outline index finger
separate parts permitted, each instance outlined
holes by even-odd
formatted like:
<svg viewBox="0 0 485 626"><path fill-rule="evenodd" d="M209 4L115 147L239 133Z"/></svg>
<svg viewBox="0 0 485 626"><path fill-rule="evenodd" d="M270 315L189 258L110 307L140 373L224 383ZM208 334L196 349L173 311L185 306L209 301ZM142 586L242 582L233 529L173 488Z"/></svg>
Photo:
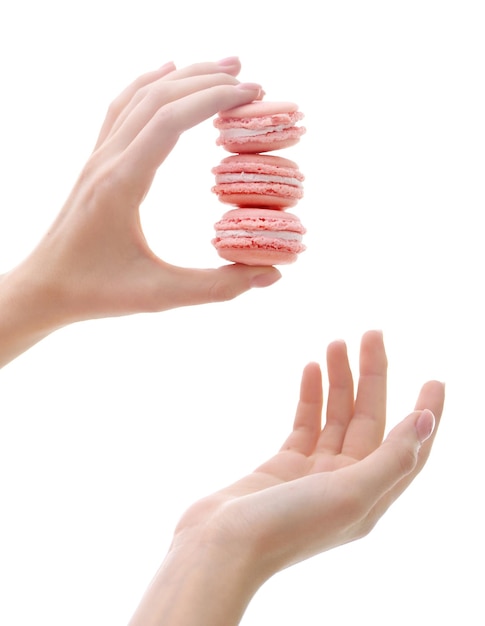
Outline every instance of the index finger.
<svg viewBox="0 0 485 626"><path fill-rule="evenodd" d="M258 97L261 91L261 86L253 83L242 83L237 85L218 85L188 95L178 100L169 103L158 110L125 150L125 162L128 166L129 174L133 177L138 179L146 173L151 177L176 144L179 137L183 132L213 116L220 110L228 109L251 102Z"/></svg>

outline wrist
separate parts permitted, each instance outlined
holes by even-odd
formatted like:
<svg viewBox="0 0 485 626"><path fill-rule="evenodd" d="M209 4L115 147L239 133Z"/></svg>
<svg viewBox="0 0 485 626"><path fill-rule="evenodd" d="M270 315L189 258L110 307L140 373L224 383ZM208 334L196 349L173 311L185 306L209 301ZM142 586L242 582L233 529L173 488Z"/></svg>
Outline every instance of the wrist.
<svg viewBox="0 0 485 626"><path fill-rule="evenodd" d="M58 328L68 323L63 319L60 297L54 286L49 284L42 276L42 268L37 268L35 272L31 272L22 264L9 272L0 276L0 368L7 363Z"/></svg>
<svg viewBox="0 0 485 626"><path fill-rule="evenodd" d="M216 537L214 531L204 532L184 531L176 534L167 555L147 591L130 623L130 626L152 626L177 624L177 626L235 626L239 623L250 601L264 581L258 577L254 567L254 560L249 549L242 545L226 544Z"/></svg>

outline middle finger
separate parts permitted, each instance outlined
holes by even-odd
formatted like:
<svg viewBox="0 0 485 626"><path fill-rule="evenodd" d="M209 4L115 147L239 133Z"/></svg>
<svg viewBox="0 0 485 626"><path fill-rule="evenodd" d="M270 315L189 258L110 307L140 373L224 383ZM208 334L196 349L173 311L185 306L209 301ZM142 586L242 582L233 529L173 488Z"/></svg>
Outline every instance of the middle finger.
<svg viewBox="0 0 485 626"><path fill-rule="evenodd" d="M362 459L377 448L382 441L385 426L386 412L387 377L387 360L381 331L369 331L362 337L360 356L360 374L353 415L346 432L342 453L356 459Z"/></svg>
<svg viewBox="0 0 485 626"><path fill-rule="evenodd" d="M129 145L138 134L150 121L158 111L166 105L191 95L214 87L226 85L234 86L238 84L237 79L227 74L219 73L191 77L168 81L161 80L149 86L143 96L124 118L120 118L108 137L110 153L120 152Z"/></svg>
<svg viewBox="0 0 485 626"><path fill-rule="evenodd" d="M195 79L217 75L224 74L233 78L240 72L240 61L235 57L230 57L217 62L195 64L179 69L177 68L164 74L158 80L148 83L142 85L140 89L133 93L131 98L126 102L123 110L119 115L108 136L112 136L120 127L136 107L145 99L147 95L158 89L162 91L170 89L165 84L185 79ZM198 80L194 80L194 88ZM182 97L188 93L177 96ZM229 84L236 84L235 82Z"/></svg>

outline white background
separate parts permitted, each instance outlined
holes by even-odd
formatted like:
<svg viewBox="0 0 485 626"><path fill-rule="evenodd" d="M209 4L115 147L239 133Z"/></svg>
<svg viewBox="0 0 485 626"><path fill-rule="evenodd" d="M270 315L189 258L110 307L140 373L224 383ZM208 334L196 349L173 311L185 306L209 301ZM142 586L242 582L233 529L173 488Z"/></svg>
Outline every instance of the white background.
<svg viewBox="0 0 485 626"><path fill-rule="evenodd" d="M125 625L164 554L177 519L189 504L248 472L278 449L291 426L302 366L309 360L324 361L326 343L344 337L355 365L361 333L370 328L383 328L390 362L389 427L410 412L421 383L433 377L447 382L447 401L442 426L428 467L368 538L307 561L273 578L257 595L243 619L243 625L347 624L483 624L483 497L484 373L483 218L484 200L485 22L480 1L302 1L190 2L86 0L81 3L27 0L0 5L1 111L0 271L7 271L33 247L59 209L91 149L109 102L136 76L173 59L179 66L239 54L243 65L241 80L261 82L269 99L295 100L305 113L307 132L299 145L284 152L306 174L305 197L294 210L306 226L308 251L270 289L253 291L232 302L150 315L86 323L59 331L0 372L0 624L87 625ZM227 154L215 145L216 131L210 120L185 135L160 171L142 212L148 242L161 257L179 265L206 267L220 264L210 244L212 225L225 210L210 191L213 167Z"/></svg>

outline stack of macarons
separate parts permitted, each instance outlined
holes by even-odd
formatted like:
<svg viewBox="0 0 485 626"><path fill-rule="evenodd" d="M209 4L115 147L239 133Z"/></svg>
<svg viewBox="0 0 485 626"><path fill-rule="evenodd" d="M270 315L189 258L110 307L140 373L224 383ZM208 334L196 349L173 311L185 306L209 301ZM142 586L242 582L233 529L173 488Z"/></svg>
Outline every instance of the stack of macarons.
<svg viewBox="0 0 485 626"><path fill-rule="evenodd" d="M213 124L221 132L216 142L233 155L223 159L219 165L212 170L215 175L215 185L212 189L221 202L234 206L215 225L216 235L212 242L220 256L227 260L248 265L275 265L292 263L305 248L301 240L305 230L298 217L286 211L297 203L303 195L303 176L295 162L277 155L266 153L289 147L297 143L306 129L296 124L304 117L295 103L255 101L256 102L219 113Z"/></svg>

